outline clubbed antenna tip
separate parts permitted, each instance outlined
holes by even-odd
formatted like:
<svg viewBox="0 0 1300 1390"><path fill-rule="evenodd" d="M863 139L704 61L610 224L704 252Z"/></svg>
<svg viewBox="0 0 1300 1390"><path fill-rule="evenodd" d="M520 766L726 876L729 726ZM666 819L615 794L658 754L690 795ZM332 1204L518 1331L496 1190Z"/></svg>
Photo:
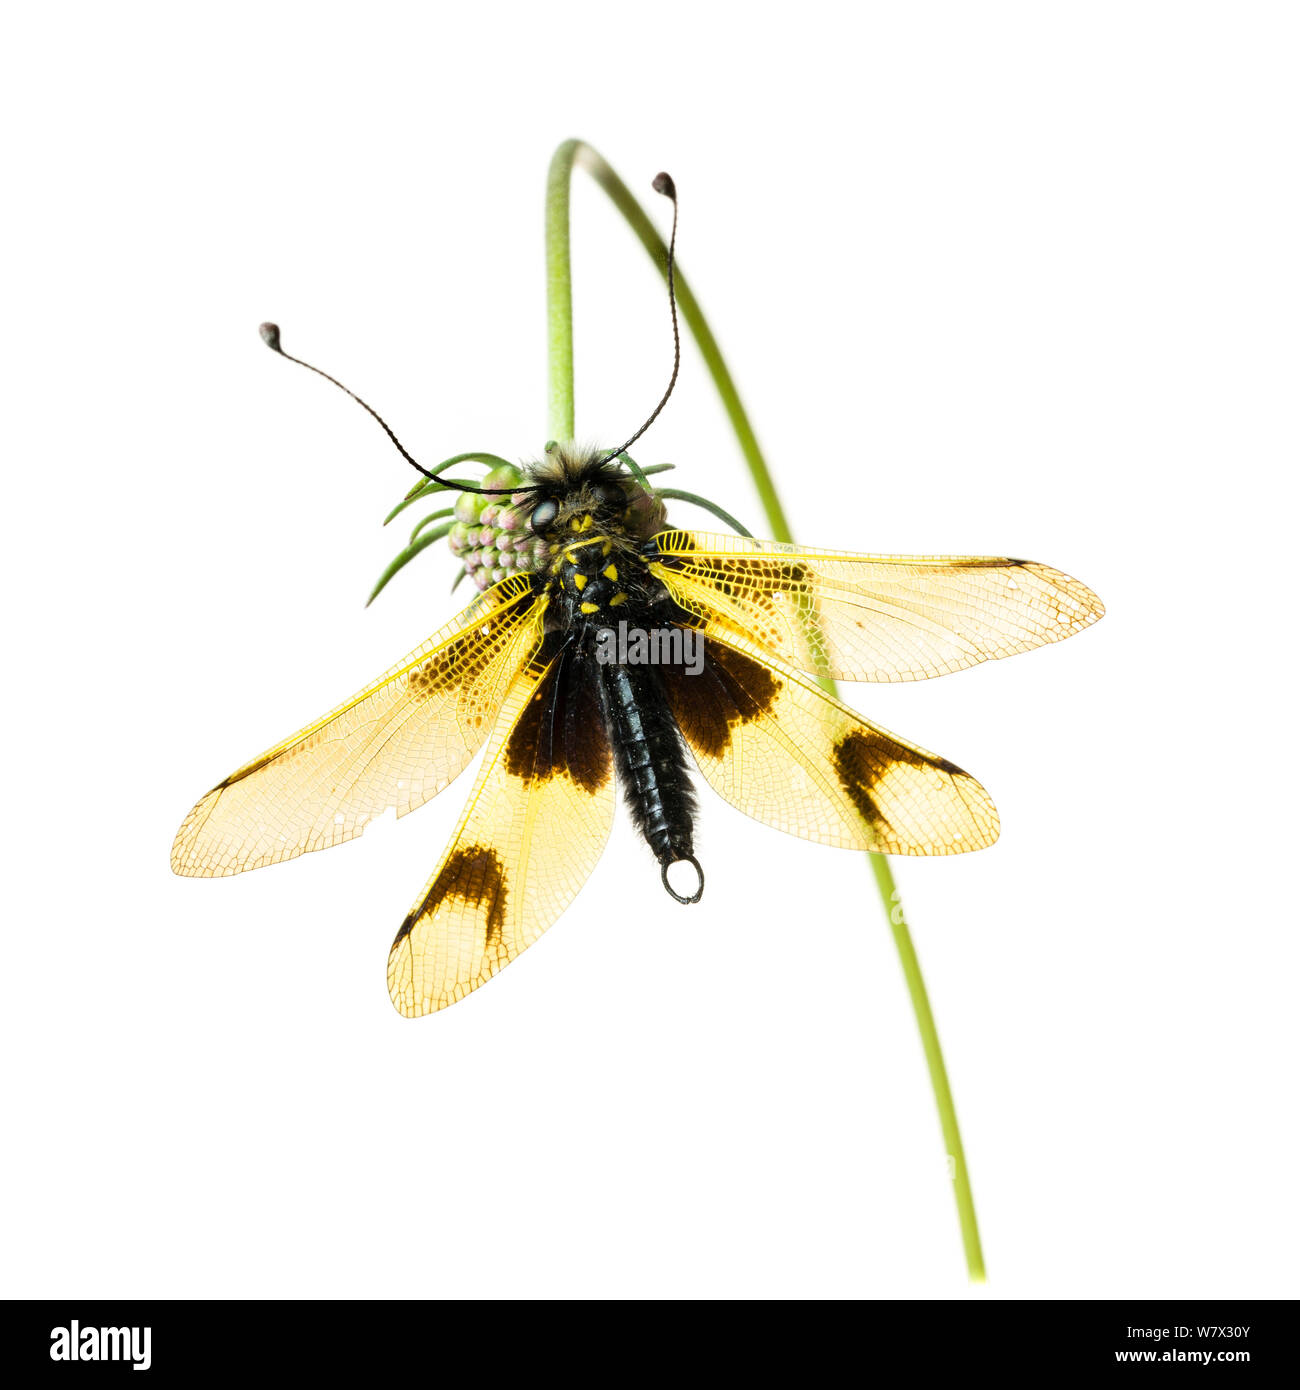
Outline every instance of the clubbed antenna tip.
<svg viewBox="0 0 1300 1390"><path fill-rule="evenodd" d="M412 457L386 422L368 403L326 372L284 351L281 342L279 325L268 321L259 326L260 336L267 346L287 360L303 367L330 382L363 407L382 428L404 459L427 479L438 482L440 490L454 490L492 495L505 495L529 489L481 489L453 480L442 478L419 463ZM408 497L418 491L421 484Z"/></svg>

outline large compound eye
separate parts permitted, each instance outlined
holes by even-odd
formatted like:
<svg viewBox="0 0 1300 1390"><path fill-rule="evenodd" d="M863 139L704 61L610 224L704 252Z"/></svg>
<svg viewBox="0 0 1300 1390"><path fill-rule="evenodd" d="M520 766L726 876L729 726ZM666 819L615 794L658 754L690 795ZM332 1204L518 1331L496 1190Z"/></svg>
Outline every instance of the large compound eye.
<svg viewBox="0 0 1300 1390"><path fill-rule="evenodd" d="M616 483L609 481L597 481L593 486L592 490L601 505L613 509L622 509L626 504L626 498L623 489Z"/></svg>
<svg viewBox="0 0 1300 1390"><path fill-rule="evenodd" d="M541 533L552 525L558 514L559 507L557 501L552 498L542 500L534 509L530 519L531 529L536 533Z"/></svg>

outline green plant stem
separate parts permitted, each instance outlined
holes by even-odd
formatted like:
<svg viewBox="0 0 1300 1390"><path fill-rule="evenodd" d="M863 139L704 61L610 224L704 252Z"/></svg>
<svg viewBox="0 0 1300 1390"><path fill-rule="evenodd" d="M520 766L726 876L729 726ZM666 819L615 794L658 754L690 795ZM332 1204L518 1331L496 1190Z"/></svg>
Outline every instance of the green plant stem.
<svg viewBox="0 0 1300 1390"><path fill-rule="evenodd" d="M575 420L571 263L570 246L570 203L571 173L580 142L570 140L561 145L553 157L548 175L545 205L545 240L548 338L548 433L551 439L569 441L574 438Z"/></svg>
<svg viewBox="0 0 1300 1390"><path fill-rule="evenodd" d="M636 198L598 152L580 140L564 142L553 155L547 181L545 234L548 316L549 434L556 439L572 440L575 420L569 206L573 167L582 167L611 198L666 279L667 245ZM985 1271L971 1187L952 1094L926 987L888 859L873 853L868 856L891 929L919 1029L948 1155L970 1280L982 1283ZM722 353L679 265L675 277L679 311L695 340L724 405L748 465L773 538L787 543L794 540L776 487ZM822 680L833 694L834 682Z"/></svg>
<svg viewBox="0 0 1300 1390"><path fill-rule="evenodd" d="M969 1277L972 1282L984 1283L986 1273L969 1174L953 1098L937 1030L920 965L905 916L888 857L871 852L869 858L880 896L886 911L915 1014L938 1111L950 1167Z"/></svg>

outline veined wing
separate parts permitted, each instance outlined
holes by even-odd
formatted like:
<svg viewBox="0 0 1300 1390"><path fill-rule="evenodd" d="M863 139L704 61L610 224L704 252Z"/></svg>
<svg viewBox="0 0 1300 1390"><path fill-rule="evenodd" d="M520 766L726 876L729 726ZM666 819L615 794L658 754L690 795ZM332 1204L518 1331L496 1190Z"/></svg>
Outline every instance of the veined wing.
<svg viewBox="0 0 1300 1390"><path fill-rule="evenodd" d="M999 826L996 809L984 788L958 766L872 725L785 663L773 659L744 637L721 631L717 623L704 623L704 667L695 675L683 666L658 667L677 721L703 775L718 793L748 815L794 835L839 847L871 850L886 854L945 855L983 848L997 841Z"/></svg>
<svg viewBox="0 0 1300 1390"><path fill-rule="evenodd" d="M529 580L521 576L503 581L367 688L226 778L194 807L176 835L171 862L175 873L190 876L226 876L336 845L359 835L370 821L393 806L399 817L423 804L458 775L486 738L514 680L541 642L544 600L535 599Z"/></svg>
<svg viewBox="0 0 1300 1390"><path fill-rule="evenodd" d="M853 681L906 681L934 677L1064 639L1096 622L1105 611L1099 599L1085 585L1043 564L999 557L857 555L712 534L670 531L655 537L663 560L650 566L678 603L690 613L748 637L805 671Z"/></svg>
<svg viewBox="0 0 1300 1390"><path fill-rule="evenodd" d="M446 853L396 936L389 958L388 983L394 1006L406 1017L416 1017L447 1007L481 985L541 936L574 897L600 858L612 824L615 798L612 752L605 733L594 680L554 633L517 681L503 707L467 806Z"/></svg>

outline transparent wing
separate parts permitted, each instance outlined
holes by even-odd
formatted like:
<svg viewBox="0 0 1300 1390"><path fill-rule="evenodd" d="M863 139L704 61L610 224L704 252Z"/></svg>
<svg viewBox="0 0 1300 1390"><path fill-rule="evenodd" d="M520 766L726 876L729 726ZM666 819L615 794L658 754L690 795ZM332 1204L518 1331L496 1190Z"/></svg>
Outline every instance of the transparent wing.
<svg viewBox="0 0 1300 1390"><path fill-rule="evenodd" d="M804 671L857 681L904 681L931 678L1064 639L1096 622L1105 612L1100 600L1084 584L1042 564L1000 557L856 555L705 533L670 531L655 537L663 559L651 567L680 605L690 613L745 635Z"/></svg>
<svg viewBox="0 0 1300 1390"><path fill-rule="evenodd" d="M371 820L393 807L399 816L417 808L448 784L481 746L514 680L540 643L544 601L535 600L527 578L505 580L364 690L232 774L200 800L181 826L172 848L172 870L186 876L226 876L336 845L359 835Z"/></svg>
<svg viewBox="0 0 1300 1390"><path fill-rule="evenodd" d="M474 790L448 849L398 933L389 957L388 982L394 1006L406 1017L416 1017L444 1008L480 986L540 937L576 895L600 858L612 824L615 797L612 754L601 720L595 683L565 649L555 656L545 651L531 662L508 697L488 745Z"/></svg>
<svg viewBox="0 0 1300 1390"><path fill-rule="evenodd" d="M717 792L746 814L796 836L836 846L910 855L945 855L983 848L995 842L999 832L998 813L983 786L956 765L872 725L783 662L772 660L756 645L705 622L704 664L698 674L683 666L659 668L671 706L701 772Z"/></svg>

